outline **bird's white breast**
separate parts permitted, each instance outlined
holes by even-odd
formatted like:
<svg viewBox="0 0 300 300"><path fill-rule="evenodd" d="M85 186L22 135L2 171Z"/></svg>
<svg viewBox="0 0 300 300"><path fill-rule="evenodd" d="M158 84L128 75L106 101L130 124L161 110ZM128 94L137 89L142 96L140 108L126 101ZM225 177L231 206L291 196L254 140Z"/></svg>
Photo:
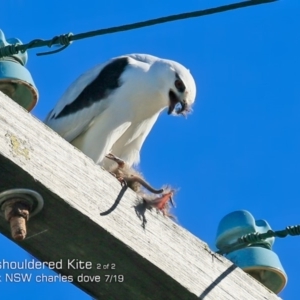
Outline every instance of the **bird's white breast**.
<svg viewBox="0 0 300 300"><path fill-rule="evenodd" d="M111 152L127 162L129 166L139 162L139 153L142 145L146 137L157 119L158 115L164 107L162 95L152 84L147 75L147 69L134 66L128 68L120 78L121 83L121 87L113 91L105 100L109 105L105 110L95 118L89 129L76 138L72 143L95 161L107 168L113 162L106 159L103 161L105 155ZM110 144L110 140L115 140L110 148L106 148L102 151L104 144Z"/></svg>

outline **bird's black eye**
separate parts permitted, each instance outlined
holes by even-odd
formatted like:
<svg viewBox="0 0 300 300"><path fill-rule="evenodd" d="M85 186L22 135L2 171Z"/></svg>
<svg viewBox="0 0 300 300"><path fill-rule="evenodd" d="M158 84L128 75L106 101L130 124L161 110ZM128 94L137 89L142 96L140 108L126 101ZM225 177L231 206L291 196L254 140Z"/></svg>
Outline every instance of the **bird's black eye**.
<svg viewBox="0 0 300 300"><path fill-rule="evenodd" d="M179 92L184 92L185 90L185 86L183 82L181 81L183 80L177 79L176 79L174 83L175 86Z"/></svg>

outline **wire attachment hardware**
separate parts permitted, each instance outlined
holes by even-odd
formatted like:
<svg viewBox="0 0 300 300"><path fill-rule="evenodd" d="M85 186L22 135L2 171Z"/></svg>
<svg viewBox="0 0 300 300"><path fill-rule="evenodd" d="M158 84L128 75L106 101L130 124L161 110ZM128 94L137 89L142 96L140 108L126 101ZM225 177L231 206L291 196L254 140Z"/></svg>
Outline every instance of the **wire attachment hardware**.
<svg viewBox="0 0 300 300"><path fill-rule="evenodd" d="M260 242L268 238L275 237L283 238L289 236L287 235L295 236L300 235L300 225L296 225L294 226L290 226L286 227L286 229L278 231L268 230L267 232L263 233L256 232L247 234L243 236L242 236L237 240L236 244L240 244L240 246Z"/></svg>
<svg viewBox="0 0 300 300"><path fill-rule="evenodd" d="M47 46L50 48L54 45L55 46L61 45L64 47L59 48L59 49L47 52L38 53L35 55L40 56L47 55L57 53L67 48L72 42L70 38L72 35L73 37L73 33L67 33L69 34L59 35L61 36L56 36L51 40L50 41Z"/></svg>

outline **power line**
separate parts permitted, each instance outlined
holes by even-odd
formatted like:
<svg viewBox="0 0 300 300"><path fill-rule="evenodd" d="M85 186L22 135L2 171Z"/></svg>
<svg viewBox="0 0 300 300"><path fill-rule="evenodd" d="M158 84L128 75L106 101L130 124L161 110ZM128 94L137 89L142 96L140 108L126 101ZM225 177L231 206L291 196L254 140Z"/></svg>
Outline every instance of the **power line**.
<svg viewBox="0 0 300 300"><path fill-rule="evenodd" d="M34 48L41 47L45 46L50 47L54 45L60 45L64 46L59 49L49 52L39 53L36 55L44 55L56 53L65 49L73 41L92 37L102 35L131 30L154 25L185 19L209 15L223 12L236 9L257 5L278 1L279 0L249 0L251 1L246 1L207 9L203 10L186 13L168 16L135 23L114 27L92 31L78 34L74 35L72 33L56 36L49 40L36 39L32 41L27 44L20 44L10 45L0 48L0 58L13 55L18 53L19 51L24 52L29 49Z"/></svg>

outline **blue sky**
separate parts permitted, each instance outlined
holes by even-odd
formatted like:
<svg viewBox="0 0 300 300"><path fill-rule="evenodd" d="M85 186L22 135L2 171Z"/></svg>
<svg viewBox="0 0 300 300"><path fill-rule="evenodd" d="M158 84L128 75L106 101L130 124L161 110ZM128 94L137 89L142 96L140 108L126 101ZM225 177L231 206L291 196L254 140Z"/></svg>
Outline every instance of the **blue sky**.
<svg viewBox="0 0 300 300"><path fill-rule="evenodd" d="M49 51L48 47L29 50L29 61L27 66L33 77L40 94L39 103L32 113L42 120L72 81L89 68L114 56L131 53L146 53L178 61L191 70L197 84L197 96L193 114L186 119L170 117L164 111L142 148L140 168L149 182L156 187L168 183L180 189L175 199L177 204L175 212L179 223L214 248L217 226L222 217L235 210L247 209L258 219L266 219L273 229L279 230L289 225L299 224L300 192L299 186L300 168L300 117L300 81L299 1L281 0L277 2L199 18L179 21L131 31L102 36L75 42L63 52L38 58L34 53ZM39 1L12 0L1 3L1 28L7 37L17 37L25 43L37 38L48 39L60 34L71 32L78 33L231 3L227 1L163 1L159 0L97 1ZM1 283L1 293L4 298L17 299L10 291L14 287L22 289L22 299L41 300L39 293L43 293L43 299L91 299L88 295L68 283L37 283L33 281L27 284L15 283ZM277 253L288 276L288 285L279 295L286 300L296 299L298 294L300 261L295 258L300 251L299 237L288 237L276 240L273 250ZM29 255L2 235L0 257L12 261L23 261ZM34 274L42 273L37 270Z"/></svg>

